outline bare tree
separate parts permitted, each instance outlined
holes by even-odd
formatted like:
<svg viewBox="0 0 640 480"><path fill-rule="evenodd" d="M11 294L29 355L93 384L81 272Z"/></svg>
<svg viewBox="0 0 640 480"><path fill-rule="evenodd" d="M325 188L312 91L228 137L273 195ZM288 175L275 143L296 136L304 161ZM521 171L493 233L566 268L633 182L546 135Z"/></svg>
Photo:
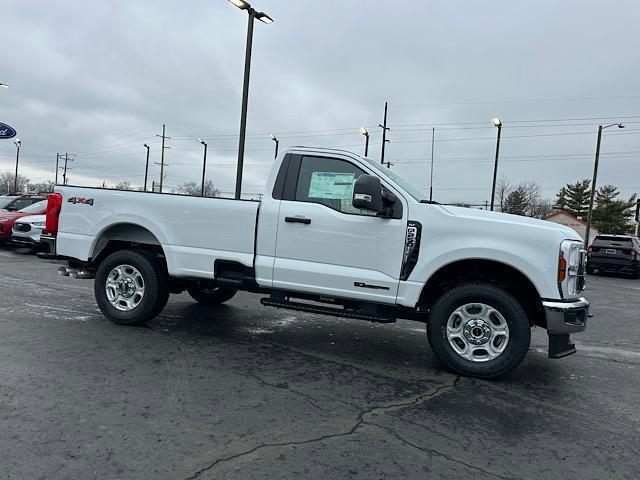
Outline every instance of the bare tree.
<svg viewBox="0 0 640 480"><path fill-rule="evenodd" d="M38 194L49 193L53 192L55 185L54 181L44 181L46 182L33 183L29 185L29 190Z"/></svg>
<svg viewBox="0 0 640 480"><path fill-rule="evenodd" d="M177 193L186 195L199 196L201 195L201 184L194 181L188 181L179 185L174 191ZM221 193L219 189L215 187L214 183L210 180L206 180L204 187L204 197L219 197Z"/></svg>
<svg viewBox="0 0 640 480"><path fill-rule="evenodd" d="M500 211L504 211L505 202L508 195L512 189L511 183L507 177L501 176L498 181L496 187L496 193L498 201L500 207Z"/></svg>
<svg viewBox="0 0 640 480"><path fill-rule="evenodd" d="M118 183L112 188L119 190L132 190L132 187L130 182L126 181L123 181Z"/></svg>
<svg viewBox="0 0 640 480"><path fill-rule="evenodd" d="M14 192L15 173L9 172L2 172L0 175L0 194L6 194L22 192L26 191L29 180L26 176L18 175L17 188L17 192Z"/></svg>
<svg viewBox="0 0 640 480"><path fill-rule="evenodd" d="M500 208L502 212L526 216L533 216L537 217L544 214L543 212L550 210L550 206L541 199L540 186L534 182L526 182L520 183L514 186L505 178L501 178L497 186L498 197L500 204Z"/></svg>

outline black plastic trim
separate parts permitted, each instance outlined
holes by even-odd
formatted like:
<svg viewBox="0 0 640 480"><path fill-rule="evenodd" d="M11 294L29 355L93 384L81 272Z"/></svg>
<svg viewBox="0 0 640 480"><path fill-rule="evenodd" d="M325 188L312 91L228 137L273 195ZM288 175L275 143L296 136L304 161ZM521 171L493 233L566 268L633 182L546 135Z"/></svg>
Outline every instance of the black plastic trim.
<svg viewBox="0 0 640 480"><path fill-rule="evenodd" d="M293 154L286 154L281 164L274 186L272 193L272 198L277 200L281 200L283 198L283 194L286 182L287 175L292 155Z"/></svg>
<svg viewBox="0 0 640 480"><path fill-rule="evenodd" d="M401 270L401 275L400 279L404 281L408 279L418 262L421 240L421 236L422 226L419 222L408 220L405 241L405 250L403 253L403 262ZM409 228L415 228L416 232L414 240L414 245L412 249L408 244L409 240ZM407 254L407 249L410 249L408 255Z"/></svg>

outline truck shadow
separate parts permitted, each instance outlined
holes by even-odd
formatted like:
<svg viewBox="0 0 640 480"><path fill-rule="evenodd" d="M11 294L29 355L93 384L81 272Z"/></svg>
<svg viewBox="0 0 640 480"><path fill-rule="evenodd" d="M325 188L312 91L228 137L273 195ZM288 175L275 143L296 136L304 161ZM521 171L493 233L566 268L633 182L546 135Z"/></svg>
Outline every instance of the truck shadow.
<svg viewBox="0 0 640 480"><path fill-rule="evenodd" d="M159 331L189 345L207 347L219 342L239 344L257 353L261 347L268 346L273 356L286 356L290 352L307 357L312 361L331 362L338 365L345 365L412 382L447 378L455 375L434 356L428 344L424 323L402 320L392 324L380 324L363 321L266 308L259 305L257 301L208 307L193 303L171 303L159 317L149 324L149 328ZM559 362L550 362L544 353L532 348L524 362L515 370L491 382L522 384L523 380L529 385L535 378L535 384L552 386L564 372Z"/></svg>

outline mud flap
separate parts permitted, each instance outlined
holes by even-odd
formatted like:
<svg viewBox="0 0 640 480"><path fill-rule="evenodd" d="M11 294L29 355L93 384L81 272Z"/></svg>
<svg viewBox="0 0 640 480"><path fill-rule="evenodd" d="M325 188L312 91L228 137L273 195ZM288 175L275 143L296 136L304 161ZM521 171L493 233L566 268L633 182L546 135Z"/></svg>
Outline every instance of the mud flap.
<svg viewBox="0 0 640 480"><path fill-rule="evenodd" d="M565 357L570 355L576 353L575 344L571 343L571 339L569 334L550 334L549 332L548 336L549 340L548 353L549 358L557 359Z"/></svg>

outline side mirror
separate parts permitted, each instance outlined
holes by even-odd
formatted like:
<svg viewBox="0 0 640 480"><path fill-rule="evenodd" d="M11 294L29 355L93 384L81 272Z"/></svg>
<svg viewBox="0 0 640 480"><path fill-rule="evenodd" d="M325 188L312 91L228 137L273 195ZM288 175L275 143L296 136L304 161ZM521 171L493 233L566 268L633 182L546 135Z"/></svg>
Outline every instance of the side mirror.
<svg viewBox="0 0 640 480"><path fill-rule="evenodd" d="M375 176L366 174L363 174L359 176L354 185L352 205L356 208L379 213L383 210L382 205L382 196L383 198L382 186L379 178Z"/></svg>

